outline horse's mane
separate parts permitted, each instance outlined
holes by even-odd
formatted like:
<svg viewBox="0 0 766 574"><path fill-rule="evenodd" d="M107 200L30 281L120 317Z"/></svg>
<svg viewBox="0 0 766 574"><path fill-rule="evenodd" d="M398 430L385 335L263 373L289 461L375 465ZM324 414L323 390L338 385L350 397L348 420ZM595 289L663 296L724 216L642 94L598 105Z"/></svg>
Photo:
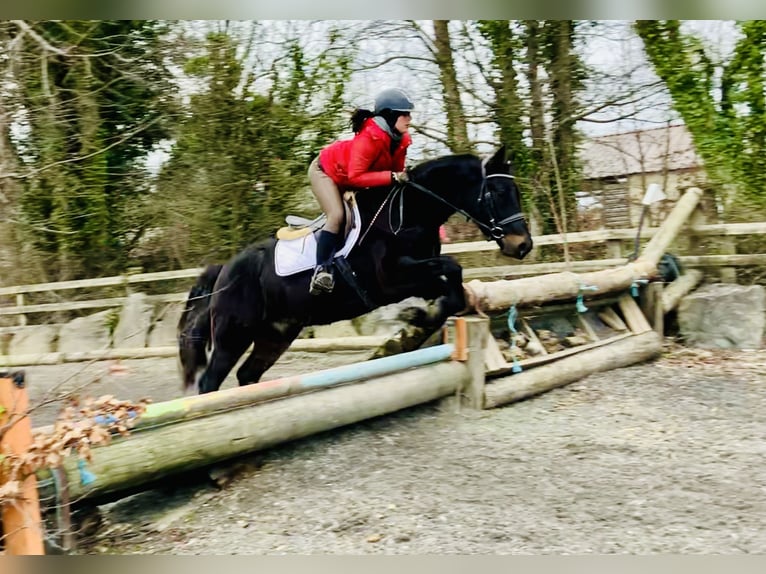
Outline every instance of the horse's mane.
<svg viewBox="0 0 766 574"><path fill-rule="evenodd" d="M465 162L466 167L473 167L472 164L480 167L481 162L480 158L473 154L465 153L459 154L448 155L424 161L414 166L410 171L410 175L415 179L426 179L434 173L446 168L452 168Z"/></svg>

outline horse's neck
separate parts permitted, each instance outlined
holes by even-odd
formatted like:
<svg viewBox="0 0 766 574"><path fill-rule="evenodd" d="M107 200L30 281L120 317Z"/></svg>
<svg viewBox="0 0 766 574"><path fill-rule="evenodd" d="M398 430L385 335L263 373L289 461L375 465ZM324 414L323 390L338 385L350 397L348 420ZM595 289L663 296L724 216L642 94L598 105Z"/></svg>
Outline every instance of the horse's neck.
<svg viewBox="0 0 766 574"><path fill-rule="evenodd" d="M436 197L417 190L412 190L416 205L412 205L409 216L416 219L421 218L424 222L428 222L437 227L445 222L448 218L459 210L464 211L471 211L472 203L477 193L473 190L476 183L466 176L451 179L447 181L436 181L432 183L424 183L423 187L430 190Z"/></svg>
<svg viewBox="0 0 766 574"><path fill-rule="evenodd" d="M438 228L454 211L445 204L434 198L426 196L421 192L413 188L411 188L390 196L382 207L378 203L374 204L374 209L369 209L366 220L376 227L385 231L396 232L405 229L421 228L425 230Z"/></svg>

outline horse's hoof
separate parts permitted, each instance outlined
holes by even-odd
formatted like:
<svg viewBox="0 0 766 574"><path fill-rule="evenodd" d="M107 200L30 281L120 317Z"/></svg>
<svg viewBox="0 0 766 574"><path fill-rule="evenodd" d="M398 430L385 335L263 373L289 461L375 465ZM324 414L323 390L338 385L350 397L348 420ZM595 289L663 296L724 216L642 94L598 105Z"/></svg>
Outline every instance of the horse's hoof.
<svg viewBox="0 0 766 574"><path fill-rule="evenodd" d="M397 319L401 321L415 326L422 327L427 325L429 318L428 314L424 308L412 306L401 310L397 315Z"/></svg>

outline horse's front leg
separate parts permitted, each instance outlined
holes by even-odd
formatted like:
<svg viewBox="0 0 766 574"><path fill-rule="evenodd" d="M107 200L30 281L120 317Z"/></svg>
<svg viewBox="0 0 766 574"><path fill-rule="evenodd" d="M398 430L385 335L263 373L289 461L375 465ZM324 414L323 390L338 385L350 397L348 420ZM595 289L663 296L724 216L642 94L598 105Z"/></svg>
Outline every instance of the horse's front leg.
<svg viewBox="0 0 766 574"><path fill-rule="evenodd" d="M463 287L462 268L452 257L442 256L419 260L406 256L399 259L400 271L409 284L414 282L415 286L412 294L434 302L426 310L419 308L413 308L414 314L409 320L412 324L425 328L438 328L445 322L448 317L466 308L465 294Z"/></svg>

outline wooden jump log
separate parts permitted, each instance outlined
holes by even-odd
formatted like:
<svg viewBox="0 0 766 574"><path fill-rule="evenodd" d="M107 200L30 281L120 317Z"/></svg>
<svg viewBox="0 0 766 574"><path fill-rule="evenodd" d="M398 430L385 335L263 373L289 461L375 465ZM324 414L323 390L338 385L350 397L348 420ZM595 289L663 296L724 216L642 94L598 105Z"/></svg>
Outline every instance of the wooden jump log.
<svg viewBox="0 0 766 574"><path fill-rule="evenodd" d="M647 279L656 276L659 261L697 206L702 196L702 190L691 187L678 201L662 225L648 243L638 259L620 267L587 273L564 272L510 280L487 281L473 280L465 284L468 312L487 311L502 311L514 306L532 306L555 301L575 299L581 293L588 297L597 297L606 293L628 290L638 279Z"/></svg>
<svg viewBox="0 0 766 574"><path fill-rule="evenodd" d="M42 522L36 476L32 474L23 479L21 486L21 497L17 500L3 504L0 514L6 555L44 555ZM13 374L0 373L0 479L0 485L10 479L2 472L2 453L19 454L26 452L32 442L32 429L28 411L28 398L22 373Z"/></svg>
<svg viewBox="0 0 766 574"><path fill-rule="evenodd" d="M92 461L86 465L95 480L85 487L81 482L75 457L69 456L62 467L69 485L69 495L74 504L81 500L114 498L119 494L174 474L210 465L237 456L256 451L325 431L449 396L468 383L471 375L467 366L461 362L448 361L374 378L358 384L350 384L257 404L250 407L234 409L136 432L125 438L115 438L111 444L92 449Z"/></svg>
<svg viewBox="0 0 766 574"><path fill-rule="evenodd" d="M150 404L134 426L134 431L209 415L217 412L226 411L292 395L304 393L424 366L448 360L454 352L455 346L451 344L444 344L399 355L317 371L311 373L291 376L223 390L206 394L183 397L163 402Z"/></svg>
<svg viewBox="0 0 766 574"><path fill-rule="evenodd" d="M681 275L663 289L661 297L662 307L664 314L674 309L683 297L695 288L702 280L703 274L700 270L692 269L688 269Z"/></svg>
<svg viewBox="0 0 766 574"><path fill-rule="evenodd" d="M559 359L549 364L536 367L517 374L492 380L486 384L484 391L484 409L492 408L531 397L568 384L594 373L627 366L644 361L659 355L662 349L662 337L654 331L648 330L639 334L631 335L598 348L587 350L571 356Z"/></svg>

